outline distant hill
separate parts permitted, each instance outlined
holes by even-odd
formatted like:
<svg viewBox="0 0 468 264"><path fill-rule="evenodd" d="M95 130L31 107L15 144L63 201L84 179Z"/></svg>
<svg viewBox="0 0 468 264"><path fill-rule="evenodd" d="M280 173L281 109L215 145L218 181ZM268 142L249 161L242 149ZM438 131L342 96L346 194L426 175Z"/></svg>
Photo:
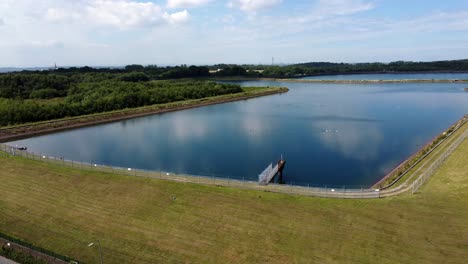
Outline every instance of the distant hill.
<svg viewBox="0 0 468 264"><path fill-rule="evenodd" d="M376 62L362 63L311 62L285 65L247 65L225 64L217 64L209 66L190 66L184 65L176 66L138 65L136 64L124 66L90 66L79 67L71 66L54 69L50 67L38 67L18 68L12 67L0 68L0 73L10 72L31 71L50 71L49 73L59 74L76 73L91 73L89 72L103 73L143 72L149 75L153 79L166 79L217 76L282 77L294 77L318 75L350 74L369 73L405 73L438 72L468 72L468 59L452 60L426 62L398 61L387 63Z"/></svg>
<svg viewBox="0 0 468 264"><path fill-rule="evenodd" d="M28 68L7 67L1 68L0 66L0 73L13 72L18 72L26 70L27 71L41 71L50 69L50 67L26 67Z"/></svg>
<svg viewBox="0 0 468 264"><path fill-rule="evenodd" d="M322 69L348 70L361 71L375 71L388 72L429 71L468 71L468 59L461 60L452 60L438 61L424 62L402 61L398 61L387 63L373 62L375 63L341 63L319 62L310 62L291 65L293 66Z"/></svg>
<svg viewBox="0 0 468 264"><path fill-rule="evenodd" d="M27 71L42 71L53 70L53 67L4 67L0 67L0 73L16 72ZM125 67L123 66L94 66L90 68L93 69L111 69L109 70L116 69L122 69ZM80 68L86 68L86 66L84 67L66 66L68 67L60 67L61 69Z"/></svg>
<svg viewBox="0 0 468 264"><path fill-rule="evenodd" d="M320 62L312 62L288 65L286 66L264 66L262 74L265 77L294 77L320 75L351 74L368 73L410 73L433 72L468 72L468 59L464 59L462 60L455 60L424 62L398 61L387 63L373 62L375 63L342 63Z"/></svg>

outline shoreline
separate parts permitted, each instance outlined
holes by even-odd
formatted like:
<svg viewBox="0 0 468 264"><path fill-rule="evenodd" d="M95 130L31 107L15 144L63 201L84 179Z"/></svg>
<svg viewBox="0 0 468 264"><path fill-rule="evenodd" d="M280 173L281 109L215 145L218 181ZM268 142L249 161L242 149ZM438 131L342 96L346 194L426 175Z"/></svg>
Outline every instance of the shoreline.
<svg viewBox="0 0 468 264"><path fill-rule="evenodd" d="M259 90L247 91L236 94L230 94L198 99L168 103L169 104L147 106L129 109L125 109L108 112L62 119L45 121L29 124L25 124L0 128L0 143L5 143L21 139L32 137L85 127L115 122L152 115L184 110L199 107L251 99L258 97L284 93L290 90L284 87L267 87ZM457 131L461 127L468 121L468 115L466 115L430 140L415 152L400 162L391 171L387 173L375 183L367 187L370 189L378 188L383 190L391 187L400 181L412 168L418 164L429 154L438 147L439 144L435 145L431 150L430 146L436 141L447 131L457 127L453 132ZM404 172L396 176L395 180L382 186L390 178L394 177L400 171ZM453 133L448 133L448 136L443 139L439 143L450 137ZM413 160L419 156L423 156L415 161Z"/></svg>
<svg viewBox="0 0 468 264"><path fill-rule="evenodd" d="M423 159L431 159L433 156L435 159L429 167L422 169L425 171L410 183L385 189L376 188L345 189L347 188L320 187L280 184L274 184L262 185L255 181L242 179L222 178L211 176L171 173L173 172L144 170L135 168L128 168L118 167L102 164L97 164L71 160L67 160L62 158L24 151L5 144L0 144L0 154L4 153L5 157L16 157L23 159L59 167L70 169L73 171L83 171L101 173L107 173L110 175L119 175L132 177L175 182L187 184L187 183L199 185L223 187L294 195L320 197L338 199L376 199L400 195L409 192L413 194L431 177L440 165L444 163L445 159L461 144L468 135L468 128L457 134L450 143L444 140L438 144L444 144L446 148L441 155L437 156L437 152L430 151Z"/></svg>
<svg viewBox="0 0 468 264"><path fill-rule="evenodd" d="M217 78L209 78L210 80L221 81L270 81L281 82L304 83L325 83L348 84L375 84L398 83L468 83L468 80L448 79L412 79L390 80L340 80L318 79L308 79L286 78L250 77L219 77Z"/></svg>
<svg viewBox="0 0 468 264"><path fill-rule="evenodd" d="M286 93L290 89L283 87L269 87L260 90L246 91L236 94L230 94L183 101L173 102L167 104L146 106L135 108L118 110L114 111L74 117L32 123L0 128L0 143L3 143L16 140L73 129L91 126L131 119L150 115L167 113L177 111L206 106L251 99L264 96Z"/></svg>
<svg viewBox="0 0 468 264"><path fill-rule="evenodd" d="M409 171L423 160L436 149L442 143L460 128L464 126L468 121L468 115L465 115L447 128L443 131L431 139L425 144L415 152L407 158L402 161L373 185L371 185L371 188L387 189L390 188L401 180ZM402 174L398 175L393 181L389 183L384 186L378 186L384 183L389 179L396 175L403 168ZM435 143L441 136L446 136L441 140L432 148L429 147ZM420 155L423 156L415 161L411 161L415 158ZM454 129L449 133L446 132L452 129Z"/></svg>

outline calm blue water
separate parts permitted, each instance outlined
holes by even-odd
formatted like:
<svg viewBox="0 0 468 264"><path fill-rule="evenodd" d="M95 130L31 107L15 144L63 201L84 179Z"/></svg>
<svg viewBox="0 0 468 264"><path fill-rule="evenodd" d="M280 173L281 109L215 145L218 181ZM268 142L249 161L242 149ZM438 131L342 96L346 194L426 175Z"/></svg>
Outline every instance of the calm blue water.
<svg viewBox="0 0 468 264"><path fill-rule="evenodd" d="M290 87L290 93L151 116L41 136L10 143L27 146L29 150L41 154L94 163L144 169L255 180L260 172L271 162L276 162L282 154L287 161L284 177L285 182L303 185L370 186L403 160L468 112L468 93L463 91L467 84L325 84L258 82L241 82L242 85L277 85Z"/></svg>
<svg viewBox="0 0 468 264"><path fill-rule="evenodd" d="M400 80L404 79L428 80L432 79L455 80L468 80L468 73L420 73L416 74L363 74L341 75L334 75L312 76L304 77L299 79L307 79L330 80Z"/></svg>

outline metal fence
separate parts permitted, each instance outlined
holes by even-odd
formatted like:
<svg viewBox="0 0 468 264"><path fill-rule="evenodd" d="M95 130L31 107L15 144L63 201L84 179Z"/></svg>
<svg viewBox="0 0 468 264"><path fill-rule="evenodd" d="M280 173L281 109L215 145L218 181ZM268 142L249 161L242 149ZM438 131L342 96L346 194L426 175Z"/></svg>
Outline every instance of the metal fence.
<svg viewBox="0 0 468 264"><path fill-rule="evenodd" d="M170 172L158 171L152 171L130 168L126 168L74 161L20 150L16 147L0 144L0 150L11 155L25 158L33 160L39 160L50 163L68 167L80 170L95 171L131 176L175 181L187 183L192 183L230 187L246 189L261 190L267 192L273 192L290 194L312 196L336 198L377 198L397 195L409 191L414 194L420 187L437 169L443 162L462 142L468 134L467 130L458 138L417 178L410 185L401 185L395 188L384 190L364 188L350 188L346 186L339 187L325 186L302 186L290 184L277 184L261 185L256 181L241 179L234 179L211 176L205 176L182 174L175 174Z"/></svg>
<svg viewBox="0 0 468 264"><path fill-rule="evenodd" d="M448 157L464 140L467 136L468 134L468 130L465 130L463 134L454 141L445 151L445 152L440 155L417 179L412 182L411 187L411 191L413 194L427 181L429 177L433 175L442 164Z"/></svg>

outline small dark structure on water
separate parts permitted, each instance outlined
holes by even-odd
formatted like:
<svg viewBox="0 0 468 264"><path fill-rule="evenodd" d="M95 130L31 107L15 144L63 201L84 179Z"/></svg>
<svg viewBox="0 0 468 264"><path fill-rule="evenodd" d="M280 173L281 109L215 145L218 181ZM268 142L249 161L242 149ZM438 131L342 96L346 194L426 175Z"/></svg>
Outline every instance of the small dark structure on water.
<svg viewBox="0 0 468 264"><path fill-rule="evenodd" d="M16 146L12 147L13 148L19 150L27 150L27 147L23 146L14 145Z"/></svg>
<svg viewBox="0 0 468 264"><path fill-rule="evenodd" d="M283 179L283 172L286 162L283 158L282 156L281 158L273 168L272 164L270 164L259 176L259 184L264 185L266 185L273 181L275 176L278 174L278 182L282 183Z"/></svg>

